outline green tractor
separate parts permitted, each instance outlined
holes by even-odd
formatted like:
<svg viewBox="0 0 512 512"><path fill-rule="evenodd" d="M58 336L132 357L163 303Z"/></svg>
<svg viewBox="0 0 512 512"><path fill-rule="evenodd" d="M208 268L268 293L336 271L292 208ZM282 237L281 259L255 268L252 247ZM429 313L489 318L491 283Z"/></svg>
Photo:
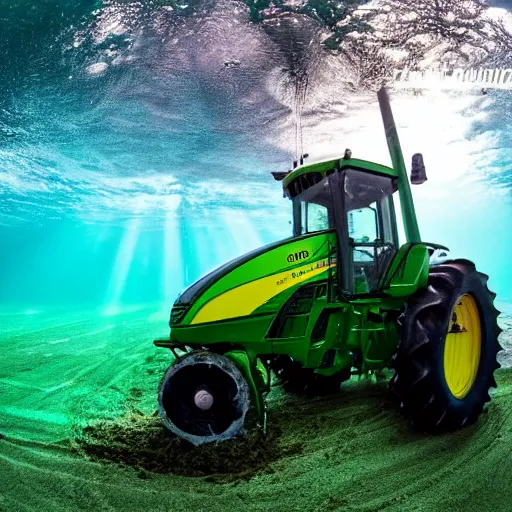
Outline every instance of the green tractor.
<svg viewBox="0 0 512 512"><path fill-rule="evenodd" d="M499 313L493 303L495 296L487 287L487 276L477 271L473 263L464 259L448 259L448 248L421 240L407 174L386 89L379 90L378 96L393 168L354 158L348 149L342 158L304 165L302 157L290 172L272 173L293 205L293 236L251 252L221 266L186 289L175 302L170 316L170 338L154 340L156 346L170 348L175 357L161 381L158 396L159 413L166 429L195 445L244 435L250 425L266 429L265 396L269 391L272 371L286 389L297 392L318 393L338 391L342 382L354 375L378 374L387 367L393 370L390 386L402 411L419 430L432 433L450 431L475 421L490 398L489 389L497 386L494 377L499 350L497 317ZM420 184L427 180L421 154L414 155L410 183ZM399 243L395 205L400 205L405 241Z"/></svg>

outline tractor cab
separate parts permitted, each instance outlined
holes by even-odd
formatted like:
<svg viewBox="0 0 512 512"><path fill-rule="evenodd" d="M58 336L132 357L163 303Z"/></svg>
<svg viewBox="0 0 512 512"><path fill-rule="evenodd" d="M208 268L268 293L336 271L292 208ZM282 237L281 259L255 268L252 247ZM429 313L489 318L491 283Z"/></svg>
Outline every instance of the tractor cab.
<svg viewBox="0 0 512 512"><path fill-rule="evenodd" d="M314 236L314 233L332 233L335 241L336 267L333 295L348 300L376 297L385 295L402 296L417 288L425 278L428 270L428 258L441 246L420 242L418 227L408 179L404 166L389 167L352 157L351 151L347 149L343 158L303 165L285 173L272 173L275 179L282 182L284 194L293 202L293 237ZM421 154L413 157L411 183L421 183L426 180ZM401 210L405 237L404 244L399 240L397 224L396 209ZM422 180L418 178L418 163L421 163Z"/></svg>
<svg viewBox="0 0 512 512"><path fill-rule="evenodd" d="M398 189L392 169L382 167L376 172L376 165L368 162L341 159L330 163L332 167L324 172L308 167L289 176L284 185L285 194L290 198L293 204L293 236L300 236L322 231L333 230L336 234L338 258L337 284L339 293L349 296L375 293L382 289L383 278L399 247L393 195Z"/></svg>

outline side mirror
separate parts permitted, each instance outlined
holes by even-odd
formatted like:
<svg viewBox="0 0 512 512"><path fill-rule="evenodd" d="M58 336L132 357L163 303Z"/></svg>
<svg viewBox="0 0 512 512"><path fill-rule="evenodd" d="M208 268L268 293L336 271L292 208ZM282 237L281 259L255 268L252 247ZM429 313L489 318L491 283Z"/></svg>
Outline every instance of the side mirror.
<svg viewBox="0 0 512 512"><path fill-rule="evenodd" d="M410 178L411 184L418 185L423 184L427 179L425 167L422 154L421 153L417 153L412 156L412 161L411 174Z"/></svg>

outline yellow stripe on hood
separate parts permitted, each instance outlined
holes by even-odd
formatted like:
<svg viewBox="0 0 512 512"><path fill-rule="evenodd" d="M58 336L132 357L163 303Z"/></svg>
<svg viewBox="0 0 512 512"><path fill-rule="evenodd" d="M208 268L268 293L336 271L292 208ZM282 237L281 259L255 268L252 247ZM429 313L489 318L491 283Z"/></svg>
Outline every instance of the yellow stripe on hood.
<svg viewBox="0 0 512 512"><path fill-rule="evenodd" d="M323 260L262 278L242 285L228 291L214 298L203 306L192 320L191 324L205 323L249 315L259 307L276 295L287 289L322 273L336 263L329 264L329 259Z"/></svg>

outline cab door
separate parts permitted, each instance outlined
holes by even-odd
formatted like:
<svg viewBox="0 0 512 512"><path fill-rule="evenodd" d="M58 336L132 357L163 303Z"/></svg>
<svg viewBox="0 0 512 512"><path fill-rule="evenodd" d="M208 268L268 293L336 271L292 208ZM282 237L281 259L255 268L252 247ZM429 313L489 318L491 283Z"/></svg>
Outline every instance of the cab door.
<svg viewBox="0 0 512 512"><path fill-rule="evenodd" d="M348 239L352 268L351 290L355 295L367 294L379 291L381 281L397 252L397 240L393 204L390 196L387 196L366 206L347 211Z"/></svg>

